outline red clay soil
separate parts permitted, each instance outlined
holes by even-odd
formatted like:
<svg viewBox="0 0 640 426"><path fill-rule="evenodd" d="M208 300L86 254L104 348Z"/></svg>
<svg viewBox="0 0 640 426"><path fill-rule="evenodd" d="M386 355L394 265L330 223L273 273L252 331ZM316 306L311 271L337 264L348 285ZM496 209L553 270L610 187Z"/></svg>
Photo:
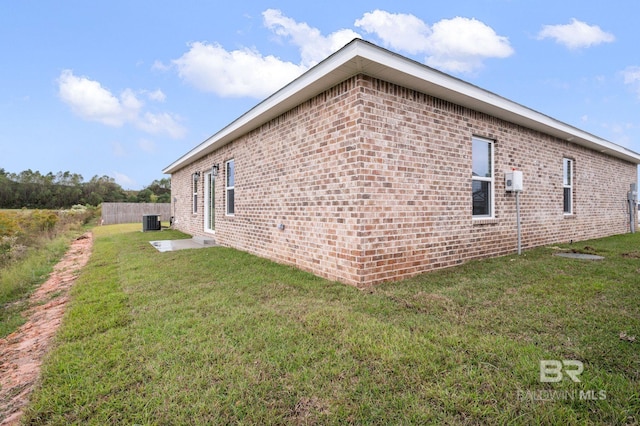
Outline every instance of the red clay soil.
<svg viewBox="0 0 640 426"><path fill-rule="evenodd" d="M29 297L29 307L24 315L28 318L25 324L16 331L0 341L0 425L17 425L38 378L42 361L61 322L68 299L68 291L75 281L80 271L90 258L93 239L93 235L89 232L76 239L59 263L55 267L48 280Z"/></svg>

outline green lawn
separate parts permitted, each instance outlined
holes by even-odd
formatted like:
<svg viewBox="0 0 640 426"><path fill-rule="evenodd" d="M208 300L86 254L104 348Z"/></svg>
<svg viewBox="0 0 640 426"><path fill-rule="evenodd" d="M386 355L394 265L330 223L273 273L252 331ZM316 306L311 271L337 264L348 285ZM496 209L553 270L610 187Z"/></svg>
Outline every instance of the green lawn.
<svg viewBox="0 0 640 426"><path fill-rule="evenodd" d="M41 386L33 396L25 418L26 424L386 424L639 424L640 415L640 233L574 244L574 248L605 255L605 261L579 261L552 256L555 248L542 248L511 256L475 262L362 291L224 247L158 253L147 241L185 237L177 232L141 233L137 225L95 227L94 255L73 290L73 298L53 350L46 361ZM578 384L566 377L559 383L540 382L540 360L579 360L585 365Z"/></svg>

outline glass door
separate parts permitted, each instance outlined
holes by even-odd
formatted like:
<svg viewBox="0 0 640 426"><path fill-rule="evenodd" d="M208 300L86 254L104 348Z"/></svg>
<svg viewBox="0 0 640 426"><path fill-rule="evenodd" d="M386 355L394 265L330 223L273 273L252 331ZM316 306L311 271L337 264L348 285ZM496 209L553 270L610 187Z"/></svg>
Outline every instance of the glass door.
<svg viewBox="0 0 640 426"><path fill-rule="evenodd" d="M204 230L207 232L215 232L215 176L210 172L205 174L205 185L204 189L205 193L205 217Z"/></svg>

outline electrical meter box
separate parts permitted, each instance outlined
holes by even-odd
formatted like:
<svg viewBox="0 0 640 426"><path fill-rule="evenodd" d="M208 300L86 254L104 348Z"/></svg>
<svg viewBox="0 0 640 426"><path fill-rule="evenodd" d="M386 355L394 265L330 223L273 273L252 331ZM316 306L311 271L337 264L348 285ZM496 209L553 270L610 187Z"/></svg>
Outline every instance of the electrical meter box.
<svg viewBox="0 0 640 426"><path fill-rule="evenodd" d="M522 171L514 170L505 173L505 190L509 192L519 192L523 191L523 175Z"/></svg>

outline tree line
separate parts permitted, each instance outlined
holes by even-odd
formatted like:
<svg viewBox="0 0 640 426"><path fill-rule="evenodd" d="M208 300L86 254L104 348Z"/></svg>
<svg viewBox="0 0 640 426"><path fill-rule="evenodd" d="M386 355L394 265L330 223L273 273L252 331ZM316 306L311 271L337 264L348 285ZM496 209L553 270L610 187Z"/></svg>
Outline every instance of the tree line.
<svg viewBox="0 0 640 426"><path fill-rule="evenodd" d="M75 205L88 205L97 206L103 202L170 202L170 178L155 180L149 185L140 191L125 190L109 176L95 176L85 182L82 175L67 171L63 172L42 174L38 171L26 170L19 173L11 173L0 167L0 208L7 209L27 208L32 209L48 209L69 208Z"/></svg>

